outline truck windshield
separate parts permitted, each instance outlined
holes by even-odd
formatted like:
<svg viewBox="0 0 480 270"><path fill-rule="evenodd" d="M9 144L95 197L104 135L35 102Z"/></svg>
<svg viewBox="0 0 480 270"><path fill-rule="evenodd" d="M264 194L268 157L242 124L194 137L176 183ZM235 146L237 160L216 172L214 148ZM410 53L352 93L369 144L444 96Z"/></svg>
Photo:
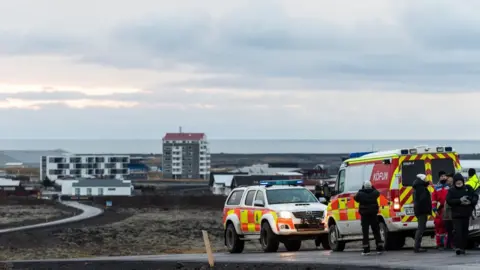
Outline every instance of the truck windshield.
<svg viewBox="0 0 480 270"><path fill-rule="evenodd" d="M319 201L315 197L309 190L305 189L278 189L276 190L267 190L267 200L269 204L277 204L298 203L313 203Z"/></svg>

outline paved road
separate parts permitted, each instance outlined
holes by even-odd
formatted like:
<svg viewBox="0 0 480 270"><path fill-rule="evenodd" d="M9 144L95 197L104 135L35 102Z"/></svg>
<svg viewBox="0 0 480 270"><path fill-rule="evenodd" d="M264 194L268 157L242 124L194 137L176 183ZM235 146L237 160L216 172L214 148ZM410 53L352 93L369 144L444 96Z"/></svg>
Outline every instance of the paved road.
<svg viewBox="0 0 480 270"><path fill-rule="evenodd" d="M410 250L394 251L379 255L361 256L360 250L337 252L319 250L317 251L289 252L267 253L252 253L236 254L220 253L214 254L215 263L279 263L291 265L299 265L303 264L332 266L333 265L365 267L385 267L393 269L442 269L461 270L480 269L480 251L471 251L465 256L457 256L452 252L431 250L424 254L415 254ZM188 263L192 262L207 263L207 256L204 254L174 254L168 255L129 256L125 257L103 257L79 259L45 260L40 262L54 262L59 263L64 262L74 262L123 261L125 262L136 261L162 262L167 263L173 262ZM11 261L11 263L18 263L33 262L35 261Z"/></svg>
<svg viewBox="0 0 480 270"><path fill-rule="evenodd" d="M37 224L18 227L4 229L0 230L0 234L5 233L30 229L47 227L55 225L68 223L77 221L91 218L99 215L103 213L103 210L90 206L86 205L73 201L63 201L62 204L82 210L83 212L79 215L74 216L59 220L43 223Z"/></svg>

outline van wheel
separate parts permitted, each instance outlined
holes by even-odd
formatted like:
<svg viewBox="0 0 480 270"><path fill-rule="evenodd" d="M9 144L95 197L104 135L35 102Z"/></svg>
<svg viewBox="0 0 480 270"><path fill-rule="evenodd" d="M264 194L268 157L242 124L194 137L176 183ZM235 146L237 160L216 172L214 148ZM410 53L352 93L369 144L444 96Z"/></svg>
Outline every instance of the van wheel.
<svg viewBox="0 0 480 270"><path fill-rule="evenodd" d="M277 251L279 247L279 242L280 244L278 237L273 232L268 222L264 222L262 225L260 235L260 241L262 248L263 252L275 252Z"/></svg>
<svg viewBox="0 0 480 270"><path fill-rule="evenodd" d="M329 245L331 250L336 251L343 251L345 248L346 243L343 241L339 241L340 236L336 225L334 224L329 227L328 239Z"/></svg>
<svg viewBox="0 0 480 270"><path fill-rule="evenodd" d="M284 245L287 251L291 251L291 252L300 250L302 242L301 240L286 240L284 243Z"/></svg>
<svg viewBox="0 0 480 270"><path fill-rule="evenodd" d="M243 252L245 243L244 241L240 239L235 230L235 228L233 224L228 224L228 225L225 231L225 244L227 248L230 253L239 253Z"/></svg>
<svg viewBox="0 0 480 270"><path fill-rule="evenodd" d="M384 222L380 222L379 224L380 230L380 234L384 243L384 246L386 250L397 250L402 248L405 244L406 239L405 236L403 236L397 233L390 233L388 229L388 228Z"/></svg>

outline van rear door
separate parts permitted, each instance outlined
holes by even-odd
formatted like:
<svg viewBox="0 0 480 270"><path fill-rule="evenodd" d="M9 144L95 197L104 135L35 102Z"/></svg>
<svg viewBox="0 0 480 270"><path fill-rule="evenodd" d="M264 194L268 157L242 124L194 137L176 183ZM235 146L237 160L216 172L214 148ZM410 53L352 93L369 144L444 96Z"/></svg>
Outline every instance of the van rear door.
<svg viewBox="0 0 480 270"><path fill-rule="evenodd" d="M400 199L400 204L405 215L402 219L403 222L407 222L416 221L413 209L413 191L412 186L417 174L425 174L428 180L434 184L437 184L439 180L439 172L443 171L447 173L455 173L455 161L453 160L451 155L437 154L423 154L421 155L417 155L403 156L400 158L401 162L401 176ZM430 186L428 191L433 192L433 186Z"/></svg>
<svg viewBox="0 0 480 270"><path fill-rule="evenodd" d="M401 165L401 172L400 203L401 208L405 215L402 221L408 221L409 217L414 217L413 200L413 191L412 186L415 180L417 174L426 174L426 167L425 160L417 159L419 160L410 160L405 158Z"/></svg>

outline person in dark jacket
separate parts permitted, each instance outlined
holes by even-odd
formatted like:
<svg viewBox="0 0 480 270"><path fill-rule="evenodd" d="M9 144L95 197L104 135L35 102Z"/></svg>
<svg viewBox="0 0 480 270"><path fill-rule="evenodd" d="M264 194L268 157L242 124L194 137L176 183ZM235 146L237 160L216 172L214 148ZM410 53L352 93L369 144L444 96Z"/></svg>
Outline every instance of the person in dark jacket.
<svg viewBox="0 0 480 270"><path fill-rule="evenodd" d="M369 231L370 227L371 227L376 243L376 249L378 253L383 252L383 242L381 238L379 224L377 216L378 215L379 207L377 200L379 198L380 194L372 185L370 181L366 181L361 189L357 193L354 198L355 201L359 203L359 213L361 217L361 222L363 237L363 251L362 255L366 255L370 254L369 235Z"/></svg>
<svg viewBox="0 0 480 270"><path fill-rule="evenodd" d="M415 241L414 252L417 253L421 252L425 252L426 250L421 248L421 244L423 236L424 231L425 231L428 218L429 215L432 215L432 204L431 195L428 189L429 183L426 178L426 174L418 174L417 177L412 186L414 191L413 193L414 213L417 219L418 227L415 236Z"/></svg>
<svg viewBox="0 0 480 270"><path fill-rule="evenodd" d="M454 174L454 181L453 188L450 189L447 195L446 201L451 206L452 212L453 223L455 231L455 246L457 255L464 254L468 241L469 225L471 214L479 199L478 194L476 194L471 186L465 184L465 179L460 173Z"/></svg>

